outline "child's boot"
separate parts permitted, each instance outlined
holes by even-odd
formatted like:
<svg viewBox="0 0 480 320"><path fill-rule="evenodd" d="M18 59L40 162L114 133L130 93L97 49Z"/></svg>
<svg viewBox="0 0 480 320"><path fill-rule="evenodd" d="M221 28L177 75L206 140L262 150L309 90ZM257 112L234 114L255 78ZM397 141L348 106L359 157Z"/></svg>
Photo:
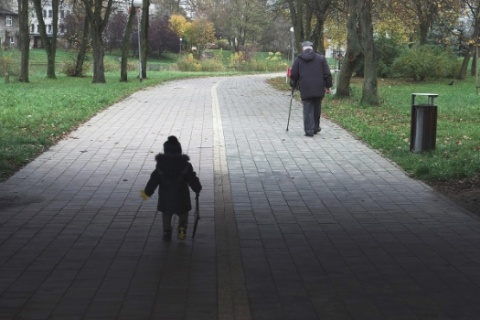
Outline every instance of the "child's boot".
<svg viewBox="0 0 480 320"><path fill-rule="evenodd" d="M172 234L171 230L165 230L163 234L163 240L166 241L171 241Z"/></svg>
<svg viewBox="0 0 480 320"><path fill-rule="evenodd" d="M180 240L185 240L186 238L186 228L184 227L179 227L178 229L177 238Z"/></svg>

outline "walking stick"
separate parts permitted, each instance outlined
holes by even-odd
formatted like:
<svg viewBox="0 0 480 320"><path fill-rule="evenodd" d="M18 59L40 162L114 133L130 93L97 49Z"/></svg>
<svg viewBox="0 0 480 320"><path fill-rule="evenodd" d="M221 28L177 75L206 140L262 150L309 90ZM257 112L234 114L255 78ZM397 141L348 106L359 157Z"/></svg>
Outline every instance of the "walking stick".
<svg viewBox="0 0 480 320"><path fill-rule="evenodd" d="M291 111L293 99L295 87L292 87L291 97L289 109L288 119L286 131L288 131L290 118L291 114Z"/></svg>
<svg viewBox="0 0 480 320"><path fill-rule="evenodd" d="M195 207L195 220L193 229L192 240L195 236L196 232L199 220L200 220L199 209L199 195L200 194L196 193L195 202L196 202Z"/></svg>

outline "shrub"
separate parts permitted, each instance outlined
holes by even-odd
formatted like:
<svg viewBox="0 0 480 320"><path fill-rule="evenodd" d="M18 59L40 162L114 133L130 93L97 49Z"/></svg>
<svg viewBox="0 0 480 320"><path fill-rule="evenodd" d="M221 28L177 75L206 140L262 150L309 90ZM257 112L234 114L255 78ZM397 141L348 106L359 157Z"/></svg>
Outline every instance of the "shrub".
<svg viewBox="0 0 480 320"><path fill-rule="evenodd" d="M1 55L0 58L0 62L1 74L0 76L6 76L8 72L8 75L12 75L14 74L16 75L20 73L19 63L15 61L15 60L12 56L8 55Z"/></svg>
<svg viewBox="0 0 480 320"><path fill-rule="evenodd" d="M282 59L281 53L269 53L264 57L259 56L255 57L250 57L249 58L250 54L241 51L235 53L231 55L230 62L230 66L240 71L259 71L257 72L283 71L287 69L288 63L283 60Z"/></svg>
<svg viewBox="0 0 480 320"><path fill-rule="evenodd" d="M177 63L178 69L181 71L202 71L202 65L194 58L192 53L182 57Z"/></svg>
<svg viewBox="0 0 480 320"><path fill-rule="evenodd" d="M282 60L282 55L279 51L275 53L269 52L266 61L267 66L266 67L266 71L282 71L286 69L287 69L288 65L285 61Z"/></svg>
<svg viewBox="0 0 480 320"><path fill-rule="evenodd" d="M401 40L395 38L389 38L384 35L380 35L375 38L375 48L377 68L377 75L384 78L392 76L392 66L396 58L400 56L401 52ZM356 67L354 72L356 76L363 77L364 75L364 59L363 56Z"/></svg>
<svg viewBox="0 0 480 320"><path fill-rule="evenodd" d="M68 60L70 61L65 61L62 63L61 70L62 73L68 76L83 76L89 70L91 66L89 62L85 61L83 64L81 74L79 75L75 73L76 61L74 60Z"/></svg>
<svg viewBox="0 0 480 320"><path fill-rule="evenodd" d="M209 71L216 72L225 71L225 67L222 62L216 59L205 59L200 62L202 72L203 71Z"/></svg>
<svg viewBox="0 0 480 320"><path fill-rule="evenodd" d="M138 69L138 67L139 69L138 64L140 62L136 61L129 60L127 63L127 69L128 71L132 71Z"/></svg>
<svg viewBox="0 0 480 320"><path fill-rule="evenodd" d="M455 69L456 59L452 52L446 51L442 47L429 45L424 45L420 46L415 46L405 51L400 57L396 59L392 66L393 71L400 76L408 77L415 81L422 81L428 78L442 78L446 77Z"/></svg>
<svg viewBox="0 0 480 320"><path fill-rule="evenodd" d="M120 69L120 62L119 60L105 59L104 60L104 68L105 72L119 71Z"/></svg>
<svg viewBox="0 0 480 320"><path fill-rule="evenodd" d="M377 67L377 72L378 76L385 77L390 76L392 72L391 68L396 58L401 54L401 50L399 44L399 40L392 38L388 38L385 36L379 36L375 41L375 46L377 57L378 66Z"/></svg>

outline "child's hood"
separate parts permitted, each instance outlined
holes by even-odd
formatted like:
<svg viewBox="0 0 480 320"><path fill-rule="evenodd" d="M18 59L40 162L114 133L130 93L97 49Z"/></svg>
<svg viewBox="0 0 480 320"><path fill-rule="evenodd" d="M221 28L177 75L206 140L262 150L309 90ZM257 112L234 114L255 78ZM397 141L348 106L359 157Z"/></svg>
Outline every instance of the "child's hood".
<svg viewBox="0 0 480 320"><path fill-rule="evenodd" d="M161 171L164 175L171 176L178 175L182 171L183 171L189 162L189 156L185 154L177 155L158 153L155 158L157 163L156 165L156 169Z"/></svg>

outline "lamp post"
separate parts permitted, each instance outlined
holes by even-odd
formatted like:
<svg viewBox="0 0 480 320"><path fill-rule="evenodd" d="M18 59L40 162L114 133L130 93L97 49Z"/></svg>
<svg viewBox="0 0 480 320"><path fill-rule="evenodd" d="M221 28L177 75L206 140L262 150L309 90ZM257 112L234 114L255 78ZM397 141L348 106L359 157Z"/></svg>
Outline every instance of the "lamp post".
<svg viewBox="0 0 480 320"><path fill-rule="evenodd" d="M139 79L141 83L142 81L142 70L141 51L141 38L140 40L141 28L140 17L141 9L143 4L143 0L133 0L133 6L136 8L137 12L137 19L138 39L138 55Z"/></svg>
<svg viewBox="0 0 480 320"><path fill-rule="evenodd" d="M290 27L290 31L292 35L292 41L291 45L292 49L292 64L294 60L294 28L292 27Z"/></svg>

